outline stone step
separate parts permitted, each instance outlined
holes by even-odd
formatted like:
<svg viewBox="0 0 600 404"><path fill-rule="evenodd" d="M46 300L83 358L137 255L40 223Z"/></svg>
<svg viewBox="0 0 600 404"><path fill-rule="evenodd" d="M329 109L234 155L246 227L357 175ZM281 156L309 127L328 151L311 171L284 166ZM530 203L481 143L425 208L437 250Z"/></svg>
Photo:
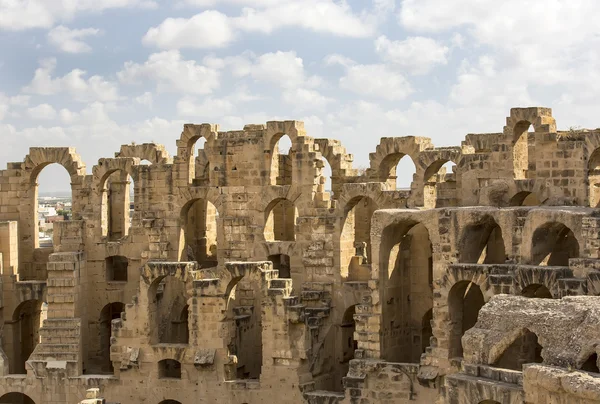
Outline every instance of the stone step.
<svg viewBox="0 0 600 404"><path fill-rule="evenodd" d="M38 361L69 361L76 362L78 361L79 353L67 352L56 352L40 351L33 354L32 353L31 360Z"/></svg>
<svg viewBox="0 0 600 404"><path fill-rule="evenodd" d="M334 404L341 403L345 397L343 393L326 391L313 391L311 392L304 393L304 395L309 404Z"/></svg>

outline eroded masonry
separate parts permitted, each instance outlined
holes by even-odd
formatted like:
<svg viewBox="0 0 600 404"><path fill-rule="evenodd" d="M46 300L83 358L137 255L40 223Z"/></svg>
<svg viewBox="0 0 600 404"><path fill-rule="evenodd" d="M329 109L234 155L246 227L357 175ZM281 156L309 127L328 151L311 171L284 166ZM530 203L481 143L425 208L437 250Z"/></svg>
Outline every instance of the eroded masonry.
<svg viewBox="0 0 600 404"><path fill-rule="evenodd" d="M353 167L353 158L337 140L310 138L300 121L288 121L246 126L240 131L221 132L215 124L184 125L174 158L157 144L125 145L112 158L99 159L90 176L73 148L31 148L23 162L11 163L0 174L1 324L0 403L121 403L176 404L201 403L262 404L266 402L323 404L428 403L450 404L535 403L583 404L600 402L600 228L600 129L557 131L550 108L513 108L501 133L468 134L460 146L436 148L428 137L383 137L364 171ZM71 176L73 219L54 223L53 247L40 247L37 224L37 178L46 165L60 163ZM407 155L417 166L409 191L396 188L396 166ZM291 149L280 151L279 142L284 135L291 139ZM331 189L326 188L325 161L331 166Z"/></svg>

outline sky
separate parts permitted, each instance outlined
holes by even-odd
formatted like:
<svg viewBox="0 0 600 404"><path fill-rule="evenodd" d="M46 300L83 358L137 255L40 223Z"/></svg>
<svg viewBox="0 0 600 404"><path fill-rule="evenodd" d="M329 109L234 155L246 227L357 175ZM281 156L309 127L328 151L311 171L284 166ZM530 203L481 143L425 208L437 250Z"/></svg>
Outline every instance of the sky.
<svg viewBox="0 0 600 404"><path fill-rule="evenodd" d="M551 106L559 128L600 126L600 24L600 1L583 0L281 0L0 0L0 166L23 159L31 146L75 146L90 172L100 157L112 157L122 143L162 142L173 156L184 123L218 123L222 130L241 129L245 124L288 119L304 120L309 136L339 139L354 157L355 167L368 167L368 153L374 151L381 137L416 135L430 137L436 146L459 145L467 133L501 132L511 107ZM47 167L40 177L40 191L63 191L70 187L64 169ZM400 182L409 183L412 173L406 164L398 171Z"/></svg>

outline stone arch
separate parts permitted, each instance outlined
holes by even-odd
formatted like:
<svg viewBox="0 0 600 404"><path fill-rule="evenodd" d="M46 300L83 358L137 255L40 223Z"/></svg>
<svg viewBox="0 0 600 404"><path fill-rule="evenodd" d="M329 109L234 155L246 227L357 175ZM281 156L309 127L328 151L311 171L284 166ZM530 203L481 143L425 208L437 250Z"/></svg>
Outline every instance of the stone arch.
<svg viewBox="0 0 600 404"><path fill-rule="evenodd" d="M531 298L554 298L548 287L542 284L532 283L522 288L521 292L521 296Z"/></svg>
<svg viewBox="0 0 600 404"><path fill-rule="evenodd" d="M379 253L379 278L381 294L382 313L381 328L381 348L382 358L392 362L407 362L418 363L420 359L423 335L422 322L423 315L433 307L433 289L431 284L433 265L433 247L428 229L424 224L413 219L408 219L388 225L381 232L381 243Z"/></svg>
<svg viewBox="0 0 600 404"><path fill-rule="evenodd" d="M177 142L177 155L174 160L179 179L183 180L183 184L188 185L192 184L195 177L195 144L200 138L204 138L210 147L218 137L219 125L205 124L198 125L190 124L185 124L180 138Z"/></svg>
<svg viewBox="0 0 600 404"><path fill-rule="evenodd" d="M416 168L416 163L419 159L419 153L426 148L433 147L429 138L422 138L411 136L408 137L394 138L381 138L380 144L376 148L376 152L369 154L370 162L370 170L372 178L377 181L387 183L389 189L396 190L396 177L395 168L402 157L408 155L412 160Z"/></svg>
<svg viewBox="0 0 600 404"><path fill-rule="evenodd" d="M459 254L459 262L464 263L493 264L503 264L506 260L505 246L502 229L491 215L485 215L473 223L469 224L463 228L462 233L458 240L457 250Z"/></svg>
<svg viewBox="0 0 600 404"><path fill-rule="evenodd" d="M179 327L173 327L173 320L181 321L181 315L189 303L191 297L191 278L189 282L185 275L176 271L175 276L163 275L156 277L151 283L148 289L148 315L151 332L150 338L151 344L174 343L182 343L179 339ZM179 317L174 319L174 315Z"/></svg>
<svg viewBox="0 0 600 404"><path fill-rule="evenodd" d="M575 365L576 368L585 371L597 373L600 373L600 370L598 364L597 343L587 347L587 349L582 349L580 353L577 358Z"/></svg>
<svg viewBox="0 0 600 404"><path fill-rule="evenodd" d="M528 134L528 127L533 126L536 133L551 132L556 131L556 125L550 108L534 107L528 108L511 108L510 115L506 120L506 125L504 128L504 133L510 142L511 149L513 174L515 179L519 180L527 178L527 173L530 165L535 165L535 162L531 162L529 149L535 147L534 141L530 141Z"/></svg>
<svg viewBox="0 0 600 404"><path fill-rule="evenodd" d="M7 404L35 404L35 402L32 398L27 395L23 393L17 392L11 392L5 394L0 397L0 404L6 403Z"/></svg>
<svg viewBox="0 0 600 404"><path fill-rule="evenodd" d="M270 202L266 207L264 213L264 237L266 241L295 241L295 232L296 220L298 216L298 210L293 201L285 198L279 198Z"/></svg>
<svg viewBox="0 0 600 404"><path fill-rule="evenodd" d="M28 273L26 269L33 260L34 251L39 248L38 215L38 187L37 180L42 170L50 164L58 164L66 170L70 178L71 187L73 220L79 220L82 214L81 199L79 195L83 185L86 173L85 165L81 160L80 156L76 153L74 148L48 148L34 147L29 149L29 154L25 157L24 162L21 166L23 173L20 184L21 194L19 214L20 218L19 223L19 272L20 280L36 279L36 275Z"/></svg>
<svg viewBox="0 0 600 404"><path fill-rule="evenodd" d="M98 319L98 331L99 341L95 357L88 360L86 364L86 374L113 374L113 364L110 358L110 351L112 332L112 320L119 319L121 318L121 313L125 311L125 305L121 302L113 302L105 305L100 312Z"/></svg>
<svg viewBox="0 0 600 404"><path fill-rule="evenodd" d="M444 165L450 162L455 164L454 169L457 169L461 156L461 152L459 148L441 148L443 149L427 150L420 153L417 168L417 177L422 182L421 189L422 187L423 206L426 208L433 208L440 207L438 201L438 192L440 184L446 183L446 176L440 177L440 171L442 171ZM458 179L458 173L454 170L454 175L451 181L454 180L453 189L456 189L456 182ZM444 171L445 176L449 174L447 171Z"/></svg>
<svg viewBox="0 0 600 404"><path fill-rule="evenodd" d="M371 221L373 214L379 207L375 201L369 196L356 196L347 202L344 208L344 215L341 221L341 229L339 242L340 260L340 269L342 278L349 280L359 280L368 277L370 271L368 265L372 259L370 234L371 232Z"/></svg>
<svg viewBox="0 0 600 404"><path fill-rule="evenodd" d="M3 348L6 354L9 355L9 373L14 374L26 374L26 362L40 341L40 329L43 321L47 315L42 301L36 300L27 300L20 303L14 310L10 327L6 324L4 329Z"/></svg>
<svg viewBox="0 0 600 404"><path fill-rule="evenodd" d="M518 371L522 371L522 365L529 363L543 363L542 350L542 345L539 343L537 334L526 328L521 328L512 331L498 343L491 347L487 363L495 367Z"/></svg>
<svg viewBox="0 0 600 404"><path fill-rule="evenodd" d="M353 157L346 152L346 150L338 140L326 139L315 139L315 144L317 144L322 157L327 161L330 166L332 171L331 176L331 186L335 200L338 199L343 185L344 177L346 177L352 169L352 165Z"/></svg>
<svg viewBox="0 0 600 404"><path fill-rule="evenodd" d="M131 219L130 215L131 195L131 190L130 186L133 186L134 194L134 199L139 197L139 190L136 191L135 184L138 184L139 174L137 169L140 165L140 160L137 158L114 158L112 159L100 159L97 165L93 169L93 174L97 196L99 200L100 212L100 226L102 236L114 241L121 239L129 235ZM130 177L133 182L133 184L130 183Z"/></svg>
<svg viewBox="0 0 600 404"><path fill-rule="evenodd" d="M159 403L160 404L182 404L182 403L176 400L168 399L166 400L164 400Z"/></svg>
<svg viewBox="0 0 600 404"><path fill-rule="evenodd" d="M293 156L297 152L302 150L301 145L303 137L305 133L303 123L299 121L269 121L264 132L263 144L265 148L264 152L266 172L268 173L267 180L269 185L291 185L291 179L296 175L295 160ZM279 162L279 154L275 147L279 141L284 136L288 136L292 146L288 158L283 162ZM286 175L282 177L282 182L277 179L283 171ZM280 164L286 165L280 167ZM277 170L274 169L277 164ZM288 167L282 171L284 167Z"/></svg>
<svg viewBox="0 0 600 404"><path fill-rule="evenodd" d="M571 258L578 258L580 250L579 242L571 229L564 224L559 222L547 222L536 229L533 234L531 240L531 250L530 261L532 265L551 266L568 266L568 260Z"/></svg>
<svg viewBox="0 0 600 404"><path fill-rule="evenodd" d="M589 158L587 168L587 172L589 187L589 206L595 208L600 208L600 147L597 147L592 153Z"/></svg>
<svg viewBox="0 0 600 404"><path fill-rule="evenodd" d="M271 262L261 263L227 263L226 267L230 278L225 295L227 302L224 321L230 331L229 335L226 341L229 355L234 355L238 358L227 366L228 378L239 379L255 379L260 377L263 360L262 327L262 311L263 301L266 296L266 276L271 268ZM251 300L252 305L248 305Z"/></svg>
<svg viewBox="0 0 600 404"><path fill-rule="evenodd" d="M509 201L509 206L537 206L542 205L543 201L540 201L539 197L535 193L528 191L520 191L511 197Z"/></svg>
<svg viewBox="0 0 600 404"><path fill-rule="evenodd" d="M466 280L461 280L453 285L448 294L448 312L450 324L449 345L448 353L450 358L463 357L462 335L476 324L479 312L485 302L483 293L479 284Z"/></svg>
<svg viewBox="0 0 600 404"><path fill-rule="evenodd" d="M201 188L196 192L189 192L180 199L179 230L179 236L177 254L178 259L182 261L196 261L204 267L214 267L218 261L219 253L219 245L223 245L222 225L221 221L222 201L219 195L211 188Z"/></svg>
<svg viewBox="0 0 600 404"><path fill-rule="evenodd" d="M119 152L115 153L115 157L119 158L120 157L138 158L141 160L146 160L152 164L171 164L172 160L168 152L163 145L152 143L144 143L142 144L136 144L122 145Z"/></svg>

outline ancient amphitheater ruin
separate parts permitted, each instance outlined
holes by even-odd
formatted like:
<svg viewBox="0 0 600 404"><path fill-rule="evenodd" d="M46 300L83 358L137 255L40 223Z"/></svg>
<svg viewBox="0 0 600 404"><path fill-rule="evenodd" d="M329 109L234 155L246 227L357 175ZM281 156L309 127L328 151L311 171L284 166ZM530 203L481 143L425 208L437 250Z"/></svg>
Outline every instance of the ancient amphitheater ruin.
<svg viewBox="0 0 600 404"><path fill-rule="evenodd" d="M299 121L270 122L224 133L214 124L185 125L173 158L158 144L124 145L114 157L100 159L89 173L73 148L32 148L22 162L10 163L0 174L1 332L0 403L243 404L275 403L346 404L404 403L491 404L541 403L579 404L600 403L600 299L600 246L600 129L558 131L550 108L512 108L501 133L468 134L460 146L438 148L426 137L384 137L370 156L367 170L353 169L353 158L337 140L311 138ZM60 163L71 176L74 220L54 223L53 247L39 247L37 225L38 174L49 164ZM409 191L396 189L396 163L407 154L417 166ZM325 189L324 159L332 168L331 192ZM293 145L287 154L279 152L278 142L285 134ZM130 218L130 186L134 188L134 208ZM445 171L447 161L457 164L452 172Z"/></svg>

